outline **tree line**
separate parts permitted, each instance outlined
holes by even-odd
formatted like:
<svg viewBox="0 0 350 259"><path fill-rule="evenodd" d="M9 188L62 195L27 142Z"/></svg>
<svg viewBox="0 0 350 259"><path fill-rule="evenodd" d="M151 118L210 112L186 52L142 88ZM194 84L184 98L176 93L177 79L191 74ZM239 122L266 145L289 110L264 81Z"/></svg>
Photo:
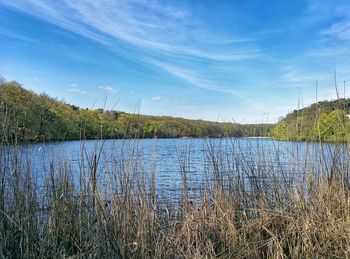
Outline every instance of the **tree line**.
<svg viewBox="0 0 350 259"><path fill-rule="evenodd" d="M8 142L15 141L69 140L79 139L138 138L153 138L204 137L235 137L258 136L268 136L273 125L267 124L242 124L227 122L216 122L200 120L194 120L165 116L151 116L136 114L132 114L120 111L99 109L93 109L81 108L56 99L51 97L46 94L37 94L24 88L18 83L14 81L8 82L2 79L0 82L0 121L2 128L0 134L1 138Z"/></svg>
<svg viewBox="0 0 350 259"><path fill-rule="evenodd" d="M341 98L333 101L323 101L315 103L308 107L292 111L276 125L272 132L272 136L277 139L284 140L309 141L341 142L349 141L350 123L349 115L350 111L350 99Z"/></svg>

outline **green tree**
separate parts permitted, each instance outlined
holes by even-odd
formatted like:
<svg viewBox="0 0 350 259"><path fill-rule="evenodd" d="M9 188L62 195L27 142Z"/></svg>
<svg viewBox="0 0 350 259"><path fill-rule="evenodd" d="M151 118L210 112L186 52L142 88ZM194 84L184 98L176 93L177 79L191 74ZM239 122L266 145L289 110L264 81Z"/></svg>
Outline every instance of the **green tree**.
<svg viewBox="0 0 350 259"><path fill-rule="evenodd" d="M273 132L272 134L274 138L281 140L288 140L290 137L290 133L289 126L285 123L281 122L283 123L279 123L273 130Z"/></svg>
<svg viewBox="0 0 350 259"><path fill-rule="evenodd" d="M346 141L348 138L348 131L350 128L349 124L350 126L349 120L344 110L340 110L338 109L328 113L322 113L320 116L319 121L319 125L315 129L319 134L321 140L330 141Z"/></svg>

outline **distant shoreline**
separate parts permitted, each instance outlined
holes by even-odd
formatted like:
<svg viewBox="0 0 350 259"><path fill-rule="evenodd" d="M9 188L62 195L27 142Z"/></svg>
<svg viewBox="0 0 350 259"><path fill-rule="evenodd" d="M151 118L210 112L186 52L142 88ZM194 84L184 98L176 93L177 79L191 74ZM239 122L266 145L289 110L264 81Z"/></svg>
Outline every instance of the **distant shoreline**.
<svg viewBox="0 0 350 259"><path fill-rule="evenodd" d="M255 139L274 139L271 137L262 136L258 136L256 137L243 137L241 138Z"/></svg>

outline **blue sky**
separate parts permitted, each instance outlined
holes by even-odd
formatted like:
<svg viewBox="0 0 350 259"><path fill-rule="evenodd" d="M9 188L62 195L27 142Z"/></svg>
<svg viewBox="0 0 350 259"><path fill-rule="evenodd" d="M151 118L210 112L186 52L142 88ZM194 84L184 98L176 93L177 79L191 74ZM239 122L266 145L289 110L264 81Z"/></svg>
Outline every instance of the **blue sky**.
<svg viewBox="0 0 350 259"><path fill-rule="evenodd" d="M27 88L39 93L43 92L66 102L88 108L101 107L145 114L178 116L189 118L247 123L266 122L276 122L279 117L296 108L309 105L315 101L315 86L318 79L318 99L334 99L336 95L334 84L334 67L336 71L340 96L344 95L343 84L350 81L350 1L321 1L317 0L301 1L215 1L193 0L189 1L103 0L96 1L76 0L49 1L39 0L0 0L0 74L8 80L16 80ZM344 94L350 97L350 89Z"/></svg>

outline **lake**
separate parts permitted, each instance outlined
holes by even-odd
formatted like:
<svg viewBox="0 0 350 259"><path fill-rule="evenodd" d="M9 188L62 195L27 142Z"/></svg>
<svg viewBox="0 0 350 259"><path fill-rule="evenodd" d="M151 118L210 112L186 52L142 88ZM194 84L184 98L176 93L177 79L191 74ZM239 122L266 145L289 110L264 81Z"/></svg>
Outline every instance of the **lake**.
<svg viewBox="0 0 350 259"><path fill-rule="evenodd" d="M74 181L79 187L79 181L88 175L92 164L95 160L97 165L96 176L102 191L122 184L116 180L116 175L127 174L131 183L134 176L141 177L149 185L154 175L155 186L159 194L168 198L174 198L181 194L184 176L187 181L187 188L194 193L200 190L204 183L209 184L218 179L225 184L230 184L237 179L248 179L253 178L268 184L271 179L281 175L304 180L306 171L311 169L316 172L322 168L326 168L330 173L335 164L348 168L348 151L346 145L326 144L278 141L266 138L233 138L211 139L151 139L129 140L96 140L41 143L29 145L23 145L18 148L23 169L30 171L34 183L39 187L44 187L50 171L58 171L63 168L72 172L74 176ZM336 164L333 163L336 156Z"/></svg>

